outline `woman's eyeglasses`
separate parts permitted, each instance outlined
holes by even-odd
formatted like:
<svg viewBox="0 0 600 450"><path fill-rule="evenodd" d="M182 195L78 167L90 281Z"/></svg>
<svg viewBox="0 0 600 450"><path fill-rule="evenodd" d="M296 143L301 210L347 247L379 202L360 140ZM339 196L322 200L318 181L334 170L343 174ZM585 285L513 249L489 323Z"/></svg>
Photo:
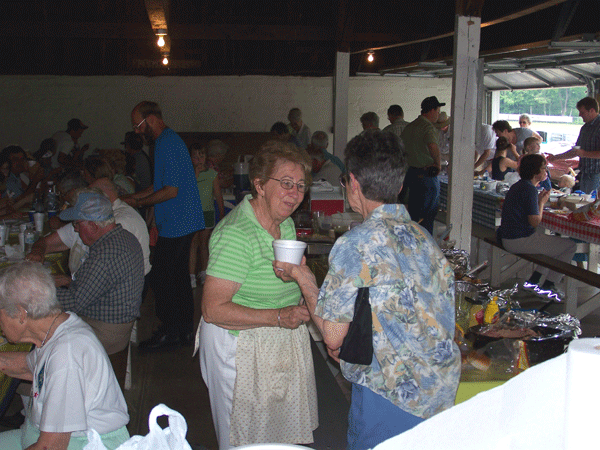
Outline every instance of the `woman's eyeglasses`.
<svg viewBox="0 0 600 450"><path fill-rule="evenodd" d="M307 192L310 186L305 183L306 182L300 181L298 183L294 183L292 180L286 179L277 179L270 177L268 178L275 181L279 181L280 184L283 189L287 190L291 190L295 185L297 188L298 192L305 193Z"/></svg>

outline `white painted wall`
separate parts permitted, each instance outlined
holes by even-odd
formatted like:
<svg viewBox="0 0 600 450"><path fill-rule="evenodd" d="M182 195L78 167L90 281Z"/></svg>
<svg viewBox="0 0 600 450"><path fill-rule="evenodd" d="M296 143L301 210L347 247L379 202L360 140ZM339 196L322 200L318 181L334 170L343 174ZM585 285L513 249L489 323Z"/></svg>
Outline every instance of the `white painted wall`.
<svg viewBox="0 0 600 450"><path fill-rule="evenodd" d="M67 121L76 116L89 126L79 143L90 143L91 148L118 148L125 132L131 130L130 111L140 100L153 100L161 105L165 122L176 131L268 131L275 121L287 121L287 113L292 106L302 108L304 120L313 132L320 129L331 133L333 121L332 78L246 76L242 77L157 77L153 78L130 76L80 77L46 76L0 76L0 110L4 112L0 125L0 149L13 143L34 152L42 140L59 130L65 130ZM386 111L390 104L397 103L403 107L406 121L414 120L420 112L420 103L423 98L434 95L442 102L449 103L451 98L451 79L431 79L379 77L356 77L349 80L349 139L361 132L359 117L368 110L379 114L381 129L388 124ZM441 109L450 111L449 105ZM330 150L333 142L330 134Z"/></svg>

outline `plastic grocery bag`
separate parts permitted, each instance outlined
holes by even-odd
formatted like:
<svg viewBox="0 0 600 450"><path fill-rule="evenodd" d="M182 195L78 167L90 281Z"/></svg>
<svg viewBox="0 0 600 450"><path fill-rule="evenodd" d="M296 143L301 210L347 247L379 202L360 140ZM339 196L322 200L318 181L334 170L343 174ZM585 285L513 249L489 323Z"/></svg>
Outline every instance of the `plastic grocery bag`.
<svg viewBox="0 0 600 450"><path fill-rule="evenodd" d="M154 407L150 413L148 421L149 425L149 433L145 436L135 435L119 446L116 450L192 450L185 438L187 431L187 424L185 418L178 412L169 408L163 404L159 404ZM103 444L99 434L94 430L88 430L88 443L83 450L107 450ZM163 430L157 422L157 417L167 415L169 426Z"/></svg>

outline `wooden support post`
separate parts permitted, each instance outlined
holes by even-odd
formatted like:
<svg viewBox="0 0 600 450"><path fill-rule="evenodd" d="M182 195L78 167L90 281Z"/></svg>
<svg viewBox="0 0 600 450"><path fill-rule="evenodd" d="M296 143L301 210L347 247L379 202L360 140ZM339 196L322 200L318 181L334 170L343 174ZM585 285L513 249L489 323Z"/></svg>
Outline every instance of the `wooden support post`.
<svg viewBox="0 0 600 450"><path fill-rule="evenodd" d="M334 140L334 145L333 154L343 159L344 152L348 138L348 123L349 73L350 53L344 52L336 52L336 59L334 85L334 124L333 128Z"/></svg>
<svg viewBox="0 0 600 450"><path fill-rule="evenodd" d="M481 18L470 16L457 16L455 27L454 52L454 67L451 118L451 132L452 136L450 150L451 155L450 164L448 201L449 223L453 224L451 236L457 243L456 248L470 249L473 193L473 168L475 148L475 137L477 116L478 84L477 75L482 73L478 69Z"/></svg>

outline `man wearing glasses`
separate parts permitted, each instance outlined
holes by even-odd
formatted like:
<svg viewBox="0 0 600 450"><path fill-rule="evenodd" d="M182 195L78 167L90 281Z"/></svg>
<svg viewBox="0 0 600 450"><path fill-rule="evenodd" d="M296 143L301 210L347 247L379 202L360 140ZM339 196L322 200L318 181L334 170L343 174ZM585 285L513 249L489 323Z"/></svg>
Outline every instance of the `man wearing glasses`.
<svg viewBox="0 0 600 450"><path fill-rule="evenodd" d="M124 199L128 203L135 208L154 206L156 224L158 229L158 235L150 278L150 285L154 291L156 313L163 325L151 338L139 344L139 349L143 351L159 350L190 344L193 337L193 320L194 314L193 295L189 279L188 266L190 245L195 232L205 228L201 202L193 168L186 145L180 137L164 123L159 105L149 101L144 101L135 106L131 114L132 125L135 132L141 135L150 146L154 142L154 162L155 166L153 184L147 188Z"/></svg>

